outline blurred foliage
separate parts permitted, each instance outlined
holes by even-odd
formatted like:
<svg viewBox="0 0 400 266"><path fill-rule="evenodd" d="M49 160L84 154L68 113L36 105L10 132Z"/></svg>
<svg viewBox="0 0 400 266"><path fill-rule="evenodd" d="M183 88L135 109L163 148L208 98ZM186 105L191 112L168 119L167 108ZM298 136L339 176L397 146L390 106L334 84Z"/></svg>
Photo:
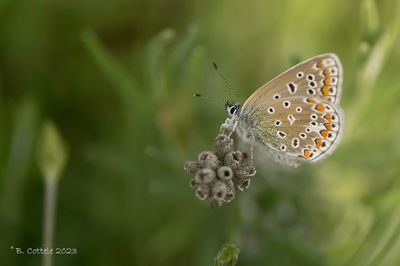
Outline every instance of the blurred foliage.
<svg viewBox="0 0 400 266"><path fill-rule="evenodd" d="M48 119L52 119L69 146L69 159L59 186L55 246L77 248L78 255L55 256L55 265L211 265L220 246L226 242L235 243L241 251L238 265L400 265L400 141L397 135L400 130L400 89L399 0L313 1L309 0L231 1L130 1L126 0L104 1L46 1L0 0L0 260L2 265L39 265L41 258L37 255L16 255L10 246L25 248L42 246L43 180L36 163L37 145L41 124ZM222 97L230 97L210 63L215 60L243 102L257 87L299 61L324 52L336 52L342 60L345 78L341 103L347 117L343 143L330 158L316 165L306 165L294 170L278 168L258 157L259 170L248 190L226 206L212 209L194 196L188 184L189 178L182 168L185 160L195 157L198 152L212 146L212 141L225 117L224 106L191 98L193 92Z"/></svg>
<svg viewBox="0 0 400 266"><path fill-rule="evenodd" d="M51 179L58 179L61 175L66 163L67 155L66 146L55 125L50 121L45 121L42 127L41 134L39 138L38 155L38 165L41 171L44 178Z"/></svg>
<svg viewBox="0 0 400 266"><path fill-rule="evenodd" d="M233 266L237 264L239 254L240 250L233 244L224 244L218 253L216 257L214 262L214 266Z"/></svg>

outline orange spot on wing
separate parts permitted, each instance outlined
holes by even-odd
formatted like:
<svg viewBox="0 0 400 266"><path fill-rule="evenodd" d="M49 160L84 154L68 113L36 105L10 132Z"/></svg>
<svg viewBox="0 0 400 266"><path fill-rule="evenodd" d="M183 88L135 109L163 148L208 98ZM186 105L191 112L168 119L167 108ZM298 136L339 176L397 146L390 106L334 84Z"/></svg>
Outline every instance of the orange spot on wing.
<svg viewBox="0 0 400 266"><path fill-rule="evenodd" d="M311 151L307 149L305 150L304 150L303 154L305 158L309 159L311 154Z"/></svg>
<svg viewBox="0 0 400 266"><path fill-rule="evenodd" d="M307 103L315 103L315 102L314 98L308 98L306 99Z"/></svg>
<svg viewBox="0 0 400 266"><path fill-rule="evenodd" d="M328 77L330 76L330 70L329 69L325 69L323 72L324 75Z"/></svg>
<svg viewBox="0 0 400 266"><path fill-rule="evenodd" d="M323 92L321 93L325 95L329 94L330 90L331 89L327 86L325 86L320 90Z"/></svg>
<svg viewBox="0 0 400 266"><path fill-rule="evenodd" d="M321 97L325 100L330 101L331 97L329 96L324 95ZM333 101L332 100L332 102L333 102Z"/></svg>
<svg viewBox="0 0 400 266"><path fill-rule="evenodd" d="M324 125L327 130L331 130L332 128L332 124L330 123L325 123Z"/></svg>
<svg viewBox="0 0 400 266"><path fill-rule="evenodd" d="M332 119L332 115L330 114L325 114L327 115L323 116L323 118L329 121Z"/></svg>
<svg viewBox="0 0 400 266"><path fill-rule="evenodd" d="M324 82L325 85L330 85L332 81L332 79L328 77L328 78L325 79Z"/></svg>
<svg viewBox="0 0 400 266"><path fill-rule="evenodd" d="M330 131L326 130L321 130L320 133L322 137L326 138L328 136L328 132Z"/></svg>
<svg viewBox="0 0 400 266"><path fill-rule="evenodd" d="M313 108L316 110L320 112L323 112L325 109L324 105L320 103L319 104L315 104L317 105Z"/></svg>
<svg viewBox="0 0 400 266"><path fill-rule="evenodd" d="M320 149L322 145L322 139L318 138L316 139L314 140L316 141L314 141L318 149Z"/></svg>
<svg viewBox="0 0 400 266"><path fill-rule="evenodd" d="M315 65L319 68L322 68L323 66L323 65L322 61L319 62Z"/></svg>

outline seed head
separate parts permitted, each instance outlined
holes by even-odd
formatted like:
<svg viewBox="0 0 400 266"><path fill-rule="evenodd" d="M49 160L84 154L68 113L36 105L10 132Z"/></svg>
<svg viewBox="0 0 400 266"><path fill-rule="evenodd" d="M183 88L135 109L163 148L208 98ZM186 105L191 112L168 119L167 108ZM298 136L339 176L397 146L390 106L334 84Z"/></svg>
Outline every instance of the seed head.
<svg viewBox="0 0 400 266"><path fill-rule="evenodd" d="M216 176L215 172L211 169L207 168L203 168L203 169L197 171L194 177L195 182L201 184L206 184L212 182L216 177Z"/></svg>
<svg viewBox="0 0 400 266"><path fill-rule="evenodd" d="M231 201L235 198L237 190L243 191L249 187L250 183L250 177L254 176L256 172L249 155L245 152L234 150L234 140L223 134L219 134L215 140L216 148L216 152L208 151L204 151L199 154L197 161L186 161L184 169L193 175L190 181L190 187L195 191L195 195L201 200L212 197L211 206L220 206Z"/></svg>
<svg viewBox="0 0 400 266"><path fill-rule="evenodd" d="M218 170L217 172L218 176L219 179L227 181L228 180L232 179L233 175L233 173L232 169L228 166L221 166Z"/></svg>

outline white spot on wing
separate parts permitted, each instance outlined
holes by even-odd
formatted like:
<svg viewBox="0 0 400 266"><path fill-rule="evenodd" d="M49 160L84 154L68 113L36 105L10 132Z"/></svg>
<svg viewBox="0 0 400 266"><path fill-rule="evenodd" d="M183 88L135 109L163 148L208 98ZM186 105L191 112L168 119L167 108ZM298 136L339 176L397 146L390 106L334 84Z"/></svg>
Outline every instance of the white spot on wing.
<svg viewBox="0 0 400 266"><path fill-rule="evenodd" d="M287 84L288 89L290 94L294 94L295 93L297 89L296 85L292 82L291 82Z"/></svg>
<svg viewBox="0 0 400 266"><path fill-rule="evenodd" d="M311 95L315 95L315 93L316 93L314 89L309 89L308 88L307 93Z"/></svg>
<svg viewBox="0 0 400 266"><path fill-rule="evenodd" d="M299 139L297 138L293 138L292 141L292 145L295 149L296 148L299 146Z"/></svg>
<svg viewBox="0 0 400 266"><path fill-rule="evenodd" d="M289 108L290 106L290 101L286 100L284 102L283 100L283 105L285 108Z"/></svg>
<svg viewBox="0 0 400 266"><path fill-rule="evenodd" d="M294 125L293 124L295 121L296 120L294 116L290 114L289 113L288 118L290 125Z"/></svg>
<svg viewBox="0 0 400 266"><path fill-rule="evenodd" d="M307 134L306 134L302 132L302 133L299 134L300 138L305 139L307 136Z"/></svg>
<svg viewBox="0 0 400 266"><path fill-rule="evenodd" d="M277 131L277 133L278 137L283 138L285 138L286 137L286 133L282 131Z"/></svg>
<svg viewBox="0 0 400 266"><path fill-rule="evenodd" d="M314 113L310 115L310 118L313 120L317 120L318 119L318 115Z"/></svg>
<svg viewBox="0 0 400 266"><path fill-rule="evenodd" d="M323 62L324 66L328 67L329 66L333 66L335 64L333 59L331 58L327 58L323 60Z"/></svg>

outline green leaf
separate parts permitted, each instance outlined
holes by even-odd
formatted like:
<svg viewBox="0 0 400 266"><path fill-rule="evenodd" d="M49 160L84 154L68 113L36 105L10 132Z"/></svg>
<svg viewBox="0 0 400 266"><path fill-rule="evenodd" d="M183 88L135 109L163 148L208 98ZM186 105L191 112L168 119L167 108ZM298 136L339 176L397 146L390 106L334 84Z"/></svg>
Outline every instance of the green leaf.
<svg viewBox="0 0 400 266"><path fill-rule="evenodd" d="M135 80L131 76L128 72L114 56L110 54L92 31L84 31L82 34L82 40L88 51L96 63L102 71L107 79L113 84L126 108L130 109L130 108L134 107L137 109L142 106L143 98L140 94L140 87Z"/></svg>

